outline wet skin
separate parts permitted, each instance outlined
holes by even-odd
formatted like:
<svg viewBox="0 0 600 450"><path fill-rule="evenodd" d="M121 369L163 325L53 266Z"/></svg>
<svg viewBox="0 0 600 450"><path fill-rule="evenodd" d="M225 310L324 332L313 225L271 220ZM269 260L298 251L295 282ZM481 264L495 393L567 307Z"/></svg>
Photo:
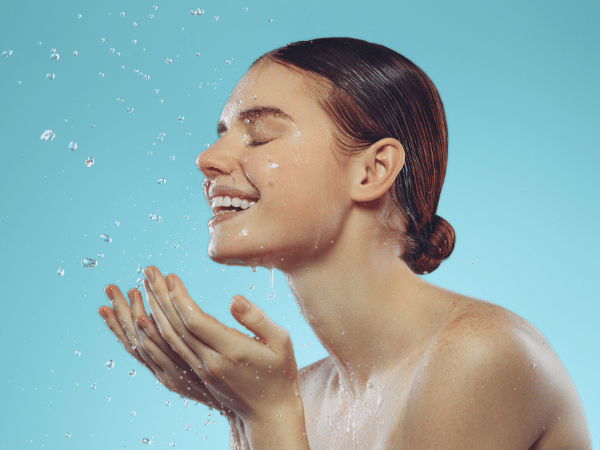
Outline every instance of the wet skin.
<svg viewBox="0 0 600 450"><path fill-rule="evenodd" d="M210 219L209 257L220 263L274 267L283 271L302 313L330 356L297 372L289 335L252 304L247 315L236 311L239 296L232 303L232 315L259 338L253 339L232 329L202 312L187 294L180 279L173 274L163 278L155 267L146 268L156 275L154 283L145 282L146 300L154 319L147 317L139 291L131 290L129 306L115 285L106 287L113 306L98 310L125 348L171 390L226 412L232 427L232 444L247 448L341 449L346 448L390 449L591 449L584 413L571 380L550 345L532 325L504 308L434 286L416 275L398 258L398 246L392 242L383 221L389 217L389 190L404 161L403 149L396 140L384 140L356 157L344 157L337 151L331 123L313 98L307 78L282 66L266 65L251 70L241 80L225 106L219 127L220 139L197 158L197 165L207 178L206 195L217 186L240 190L258 200L254 207L225 219ZM175 288L170 292L166 281L173 280ZM258 113L269 108L283 113ZM269 448L280 435L283 441Z"/></svg>

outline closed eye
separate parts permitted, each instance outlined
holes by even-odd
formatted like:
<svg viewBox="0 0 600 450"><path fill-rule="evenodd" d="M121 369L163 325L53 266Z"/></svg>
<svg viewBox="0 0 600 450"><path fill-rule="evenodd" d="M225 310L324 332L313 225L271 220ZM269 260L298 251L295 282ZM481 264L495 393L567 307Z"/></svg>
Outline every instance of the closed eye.
<svg viewBox="0 0 600 450"><path fill-rule="evenodd" d="M263 145L268 143L272 141L270 140L254 140L248 143L250 144L247 144L251 147L255 147Z"/></svg>

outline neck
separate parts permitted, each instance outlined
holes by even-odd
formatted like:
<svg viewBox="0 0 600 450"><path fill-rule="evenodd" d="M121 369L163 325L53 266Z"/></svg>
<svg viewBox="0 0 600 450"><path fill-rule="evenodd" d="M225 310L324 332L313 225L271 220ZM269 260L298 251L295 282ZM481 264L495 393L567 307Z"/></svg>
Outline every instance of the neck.
<svg viewBox="0 0 600 450"><path fill-rule="evenodd" d="M345 233L317 258L284 271L289 286L294 295L304 317L321 343L330 355L339 375L342 386L351 392L362 392L369 382L377 373L393 367L439 328L446 309L440 308L435 291L440 289L429 284L413 273L398 256L398 248L390 240L380 239L376 242L365 239L370 233Z"/></svg>

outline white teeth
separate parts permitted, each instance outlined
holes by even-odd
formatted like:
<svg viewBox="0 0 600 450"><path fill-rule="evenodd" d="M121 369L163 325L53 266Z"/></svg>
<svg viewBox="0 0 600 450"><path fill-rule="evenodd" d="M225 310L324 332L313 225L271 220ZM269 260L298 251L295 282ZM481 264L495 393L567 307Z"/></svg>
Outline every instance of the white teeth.
<svg viewBox="0 0 600 450"><path fill-rule="evenodd" d="M211 207L213 209L221 207L233 207L240 208L244 210L248 209L257 203L254 201L250 201L236 197L231 198L230 196L220 197L221 196L212 198ZM219 214L221 213L228 212L226 209L222 211L214 211L215 214Z"/></svg>

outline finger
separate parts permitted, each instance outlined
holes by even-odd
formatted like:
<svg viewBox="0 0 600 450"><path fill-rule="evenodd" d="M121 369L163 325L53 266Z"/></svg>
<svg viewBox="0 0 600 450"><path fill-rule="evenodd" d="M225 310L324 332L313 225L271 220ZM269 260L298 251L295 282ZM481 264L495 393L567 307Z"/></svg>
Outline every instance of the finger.
<svg viewBox="0 0 600 450"><path fill-rule="evenodd" d="M226 326L213 317L203 312L187 293L186 289L176 275L172 274L167 276L173 280L173 287L170 293L176 316L171 322L181 323L184 330L181 334L184 341L204 359L215 350L221 354L229 354L233 351L239 351L240 347L253 341L248 336L232 328ZM198 348L195 343L199 343Z"/></svg>
<svg viewBox="0 0 600 450"><path fill-rule="evenodd" d="M289 332L274 322L258 307L240 295L236 295L232 301L230 307L231 312L235 319L250 331L254 333L262 342L275 349L279 349L283 345L289 340Z"/></svg>
<svg viewBox="0 0 600 450"><path fill-rule="evenodd" d="M189 368L189 364L182 359L178 354L174 352L170 345L163 339L155 323L150 320L146 314L141 297L139 293L132 302L132 314L137 331L140 327L150 339L167 355L172 359L175 365L183 369Z"/></svg>
<svg viewBox="0 0 600 450"><path fill-rule="evenodd" d="M113 310L107 306L101 306L98 311L110 330L125 349L130 354L143 365L149 368L147 363L142 357L136 348L134 349L129 339L123 329Z"/></svg>
<svg viewBox="0 0 600 450"><path fill-rule="evenodd" d="M150 309L152 311L156 324L161 336L182 359L188 363L190 367L196 371L202 367L202 354L206 355L208 350L205 346L198 342L193 342L194 348L190 348L186 342L182 340L180 332L176 331L158 302L147 280L144 280L146 291L146 299Z"/></svg>
<svg viewBox="0 0 600 450"><path fill-rule="evenodd" d="M109 299L113 308L117 318L130 343L133 347L137 348L139 343L133 322L129 305L128 304L118 287L114 285L110 285L105 288L105 292Z"/></svg>

